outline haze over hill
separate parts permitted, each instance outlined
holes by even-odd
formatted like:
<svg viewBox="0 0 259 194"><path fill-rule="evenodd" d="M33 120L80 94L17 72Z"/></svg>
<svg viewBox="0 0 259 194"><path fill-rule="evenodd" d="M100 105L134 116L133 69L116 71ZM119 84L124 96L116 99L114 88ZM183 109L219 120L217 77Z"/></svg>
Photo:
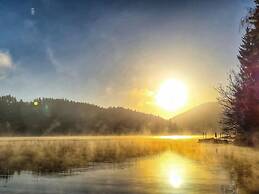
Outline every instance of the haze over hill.
<svg viewBox="0 0 259 194"><path fill-rule="evenodd" d="M196 133L202 133L203 131L212 132L216 131L220 131L220 126L219 122L222 112L222 110L220 106L217 102L209 102L200 105L174 117L174 118L170 119L171 123L176 127L178 132L179 131L189 133L189 132Z"/></svg>
<svg viewBox="0 0 259 194"><path fill-rule="evenodd" d="M30 102L18 101L15 97L9 96L2 96L0 99L0 135L70 135L83 134L87 135L94 134L163 134L168 133L172 134L185 132L186 133L201 133L205 130L212 130L219 129L218 121L220 112L220 106L216 103L209 103L203 104L177 116L170 120L167 120L160 117L131 110L120 107L114 107L104 108L91 104L60 99L40 98Z"/></svg>
<svg viewBox="0 0 259 194"><path fill-rule="evenodd" d="M114 107L104 108L94 105L86 103L78 102L62 99L40 98L30 102L19 101L14 97L9 95L0 97L0 135L35 135L39 136L44 135L74 135L81 134L85 135L110 134L153 134L164 133L168 131L174 131L169 128L168 120L156 116L135 111L119 107Z"/></svg>

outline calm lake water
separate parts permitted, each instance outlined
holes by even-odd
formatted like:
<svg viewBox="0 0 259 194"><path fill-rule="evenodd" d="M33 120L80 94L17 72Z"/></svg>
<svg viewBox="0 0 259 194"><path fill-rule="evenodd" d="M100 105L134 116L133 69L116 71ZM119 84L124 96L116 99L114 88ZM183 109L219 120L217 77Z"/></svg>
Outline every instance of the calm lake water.
<svg viewBox="0 0 259 194"><path fill-rule="evenodd" d="M87 194L85 193L94 194L98 193L108 194L112 193L123 194L137 193L150 194L160 193L169 194L175 193L179 194L183 193L204 194L233 193L233 186L228 173L219 166L212 166L195 161L190 160L175 153L167 152L157 156L142 158L119 164L100 164L84 169L74 169L69 173L59 173L39 176L30 172L23 171L19 174L15 173L13 176L0 178L0 193L3 194Z"/></svg>

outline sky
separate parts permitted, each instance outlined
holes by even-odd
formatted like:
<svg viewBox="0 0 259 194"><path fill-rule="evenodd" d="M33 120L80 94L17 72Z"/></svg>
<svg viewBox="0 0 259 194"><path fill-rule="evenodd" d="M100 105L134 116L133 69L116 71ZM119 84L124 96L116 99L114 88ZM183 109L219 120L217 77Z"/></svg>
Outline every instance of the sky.
<svg viewBox="0 0 259 194"><path fill-rule="evenodd" d="M169 118L199 104L212 101L216 101L217 95L215 88L220 84L225 84L229 71L239 65L236 57L242 36L242 30L240 26L240 20L246 13L248 8L253 4L248 0L219 0L215 1L201 0L97 0L77 0L73 1L67 0L0 0L0 95L11 94L19 99L30 100L41 97L65 98L95 104L106 107L113 106L121 106ZM177 111L171 112L166 111L156 105L154 98L161 84L167 79L174 79L181 80L186 86L188 90L188 100L186 105Z"/></svg>

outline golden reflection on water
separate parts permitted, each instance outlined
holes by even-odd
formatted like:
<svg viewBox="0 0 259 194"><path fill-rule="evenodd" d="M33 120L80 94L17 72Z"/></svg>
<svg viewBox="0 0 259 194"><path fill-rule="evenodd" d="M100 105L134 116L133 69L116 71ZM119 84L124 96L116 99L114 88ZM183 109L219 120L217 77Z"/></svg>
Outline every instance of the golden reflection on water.
<svg viewBox="0 0 259 194"><path fill-rule="evenodd" d="M191 139L200 138L200 136L194 135L170 135L168 136L158 136L155 138L166 139L175 139L173 140L182 139Z"/></svg>
<svg viewBox="0 0 259 194"><path fill-rule="evenodd" d="M171 152L167 152L157 157L155 160L147 160L140 162L141 164L141 170L139 170L139 175L142 176L146 177L147 180L150 180L151 177L154 178L154 182L159 181L159 183L158 190L163 188L164 187L174 190L181 190L186 189L186 188L190 182L190 177L192 177L195 170L196 173L197 171L196 166L191 164L190 160L189 160Z"/></svg>
<svg viewBox="0 0 259 194"><path fill-rule="evenodd" d="M140 165L138 171L138 175L144 180L148 180L147 183L153 182L154 186L156 183L156 191L160 191L162 192L165 188L169 190L173 193L196 193L191 190L203 189L201 193L219 193L220 191L221 185L227 185L229 182L229 178L227 174L219 169L213 168L213 169L208 165L194 161L182 156L169 151L156 157L151 160L147 159L147 160L140 161Z"/></svg>
<svg viewBox="0 0 259 194"><path fill-rule="evenodd" d="M176 189L180 188L184 183L186 166L185 161L183 161L181 157L176 157L178 156L172 157L172 155L170 154L166 154L165 157L161 158L160 164L158 169L163 177L164 177L166 182L171 186Z"/></svg>
<svg viewBox="0 0 259 194"><path fill-rule="evenodd" d="M181 169L170 169L172 170L168 171L168 180L171 185L175 188L179 188L182 184L183 182L183 178L182 174Z"/></svg>

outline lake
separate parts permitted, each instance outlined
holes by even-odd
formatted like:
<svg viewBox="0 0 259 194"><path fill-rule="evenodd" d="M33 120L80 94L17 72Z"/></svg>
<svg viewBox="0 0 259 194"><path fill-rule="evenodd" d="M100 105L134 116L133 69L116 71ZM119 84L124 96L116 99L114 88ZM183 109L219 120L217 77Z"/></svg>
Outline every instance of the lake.
<svg viewBox="0 0 259 194"><path fill-rule="evenodd" d="M12 158L6 168L1 166L2 175L0 179L0 194L66 194L101 193L105 194L118 193L132 194L137 193L149 194L160 193L168 194L177 193L209 194L228 193L237 193L236 184L232 179L229 172L224 169L220 163L208 163L203 161L192 159L176 152L167 150L156 154L147 156L130 158L121 162L113 162L109 161L101 162L89 162L84 166L78 166L74 164L65 170L58 170L44 173L36 171L26 167L26 163L33 163L39 159L32 161L35 156L25 160L28 162L20 162L20 158L24 155L28 155L28 152L23 152L23 155L15 154L18 158ZM54 169L62 169L56 165L52 164L53 157L47 157L44 155L46 165L52 165ZM168 137L164 136L160 138L172 141L179 141L185 137ZM20 166L18 171L14 161L24 164L24 166ZM32 139L25 139L25 141L32 141ZM63 163L63 158L59 161ZM82 147L81 144L76 146ZM97 141L105 141L100 139ZM124 138L122 141L125 142Z"/></svg>

